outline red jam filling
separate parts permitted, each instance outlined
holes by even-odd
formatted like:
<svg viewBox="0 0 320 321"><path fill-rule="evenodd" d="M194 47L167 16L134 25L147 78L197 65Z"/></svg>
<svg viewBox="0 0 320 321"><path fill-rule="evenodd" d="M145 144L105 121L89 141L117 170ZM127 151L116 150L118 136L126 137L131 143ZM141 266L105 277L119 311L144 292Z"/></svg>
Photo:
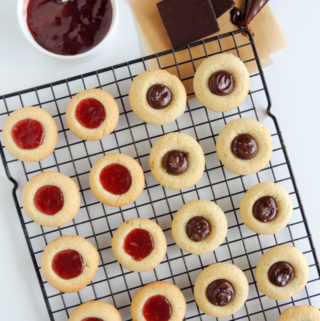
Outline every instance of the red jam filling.
<svg viewBox="0 0 320 321"><path fill-rule="evenodd" d="M67 249L69 250L64 250L57 253L54 257L52 261L52 268L55 273L60 277L67 280L70 279L74 278L78 276L82 273L84 265L82 256L76 251L75 250Z"/></svg>
<svg viewBox="0 0 320 321"><path fill-rule="evenodd" d="M131 187L132 179L130 172L125 166L116 163L105 166L102 170L100 174L100 181L104 189L111 193L116 195L120 195L126 193L129 189Z"/></svg>
<svg viewBox="0 0 320 321"><path fill-rule="evenodd" d="M13 127L11 131L11 134L14 141L19 148L28 150L37 148L42 144L45 134L44 128L41 123L35 120L31 119L25 119L17 122Z"/></svg>
<svg viewBox="0 0 320 321"><path fill-rule="evenodd" d="M81 320L82 321L105 321L103 319L94 317L88 317Z"/></svg>
<svg viewBox="0 0 320 321"><path fill-rule="evenodd" d="M170 319L172 314L172 308L170 303L164 296L160 295L157 295L150 297L145 303L143 307L143 314L146 320L149 321L166 321Z"/></svg>
<svg viewBox="0 0 320 321"><path fill-rule="evenodd" d="M111 24L113 13L111 2L110 0L80 0L63 2L62 0L30 0L27 9L27 22L30 32L37 43L44 48L54 53L62 55L75 55L89 50L98 44L105 36L108 32Z"/></svg>
<svg viewBox="0 0 320 321"><path fill-rule="evenodd" d="M34 198L34 203L37 209L41 212L48 215L53 215L60 211L62 208L64 204L64 197L62 192L59 187L52 185L47 185L40 187L36 192Z"/></svg>
<svg viewBox="0 0 320 321"><path fill-rule="evenodd" d="M131 256L134 260L139 261L140 261L149 255L152 251L154 247L154 244L152 235L147 231L143 229L138 228L133 230L126 236L124 243L124 248L125 252Z"/></svg>
<svg viewBox="0 0 320 321"><path fill-rule="evenodd" d="M75 115L77 119L80 123L83 126L89 129L93 129L98 127L102 124L106 117L106 113L103 104L99 101L93 98L88 98L84 99L77 105Z"/></svg>

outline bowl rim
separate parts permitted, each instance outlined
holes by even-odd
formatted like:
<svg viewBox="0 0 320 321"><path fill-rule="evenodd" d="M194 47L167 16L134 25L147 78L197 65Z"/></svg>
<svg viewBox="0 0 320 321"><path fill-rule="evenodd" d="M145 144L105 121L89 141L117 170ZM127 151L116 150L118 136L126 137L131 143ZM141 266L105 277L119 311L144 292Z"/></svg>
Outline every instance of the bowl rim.
<svg viewBox="0 0 320 321"><path fill-rule="evenodd" d="M41 52L51 57L62 60L76 60L89 57L95 53L100 50L113 34L117 24L118 20L118 0L110 0L111 2L113 13L111 22L110 27L107 33L103 39L95 46L87 51L79 54L71 55L63 55L54 53L44 48L39 44L35 40L32 35L27 24L26 19L27 15L26 12L28 4L30 0L18 0L17 5L17 16L19 25L23 35L28 41L31 45Z"/></svg>

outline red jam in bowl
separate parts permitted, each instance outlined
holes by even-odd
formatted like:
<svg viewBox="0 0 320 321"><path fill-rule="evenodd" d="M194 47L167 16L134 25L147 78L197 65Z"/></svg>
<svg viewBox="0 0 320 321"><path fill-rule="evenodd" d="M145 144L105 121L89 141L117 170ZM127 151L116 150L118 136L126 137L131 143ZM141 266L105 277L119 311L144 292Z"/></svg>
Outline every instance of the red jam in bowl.
<svg viewBox="0 0 320 321"><path fill-rule="evenodd" d="M12 128L11 134L14 141L19 148L27 150L34 149L38 147L42 144L45 134L44 128L41 123L36 120L30 119L26 119L18 121Z"/></svg>
<svg viewBox="0 0 320 321"><path fill-rule="evenodd" d="M57 253L54 257L52 261L52 268L55 273L60 277L67 280L74 278L78 276L82 273L84 265L83 263L83 259L79 252L69 249L68 250L64 250Z"/></svg>
<svg viewBox="0 0 320 321"><path fill-rule="evenodd" d="M152 235L147 231L143 229L138 228L133 230L126 236L124 243L124 248L125 252L131 256L134 260L139 261L140 261L149 255L152 251L154 247L154 244Z"/></svg>
<svg viewBox="0 0 320 321"><path fill-rule="evenodd" d="M120 195L126 193L129 189L131 187L132 179L130 172L126 167L120 164L115 163L106 166L102 170L100 174L100 181L104 189L111 193L116 195Z"/></svg>
<svg viewBox="0 0 320 321"><path fill-rule="evenodd" d="M171 318L172 312L172 308L170 303L164 296L160 295L156 295L151 297L145 302L145 303L143 307L143 315L147 321L167 321Z"/></svg>
<svg viewBox="0 0 320 321"><path fill-rule="evenodd" d="M34 203L37 209L41 212L48 215L53 215L57 213L63 208L64 202L64 197L62 192L59 187L52 185L47 185L40 187L36 192L34 198Z"/></svg>
<svg viewBox="0 0 320 321"><path fill-rule="evenodd" d="M105 321L100 318L92 317L91 317L87 317L81 320L82 321Z"/></svg>
<svg viewBox="0 0 320 321"><path fill-rule="evenodd" d="M111 0L70 0L63 2L60 0L30 0L27 9L27 24L33 37L38 44L47 50L53 53L63 55L76 55L90 50L103 40L110 28L113 12Z"/></svg>
<svg viewBox="0 0 320 321"><path fill-rule="evenodd" d="M86 98L79 102L79 103L76 108L75 114L76 118L82 126L87 127L85 128L91 129L98 128L103 122L106 118L106 114L105 109L102 103L99 101L93 98Z"/></svg>

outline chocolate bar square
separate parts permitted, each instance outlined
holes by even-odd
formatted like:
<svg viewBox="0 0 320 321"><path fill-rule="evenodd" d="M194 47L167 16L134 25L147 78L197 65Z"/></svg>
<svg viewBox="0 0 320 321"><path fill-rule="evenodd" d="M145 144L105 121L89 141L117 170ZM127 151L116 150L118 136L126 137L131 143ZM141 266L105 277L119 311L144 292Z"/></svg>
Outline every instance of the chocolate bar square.
<svg viewBox="0 0 320 321"><path fill-rule="evenodd" d="M213 8L215 12L217 18L219 17L234 6L235 4L233 0L211 0L212 2Z"/></svg>
<svg viewBox="0 0 320 321"><path fill-rule="evenodd" d="M213 0L163 0L162 2L156 3L162 20L170 38L173 47L178 47L183 46L191 42L210 35L220 30L217 22L215 13L211 1Z"/></svg>

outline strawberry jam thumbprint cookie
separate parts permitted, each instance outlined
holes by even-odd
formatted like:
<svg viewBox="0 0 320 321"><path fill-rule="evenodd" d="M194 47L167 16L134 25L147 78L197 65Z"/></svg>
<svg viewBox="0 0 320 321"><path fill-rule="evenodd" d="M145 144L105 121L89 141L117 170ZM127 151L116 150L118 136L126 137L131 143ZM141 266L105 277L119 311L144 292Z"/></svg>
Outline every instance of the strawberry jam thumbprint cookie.
<svg viewBox="0 0 320 321"><path fill-rule="evenodd" d="M28 162L39 161L46 158L53 152L57 142L58 136L57 126L54 120L48 112L38 107L23 107L25 108L18 109L11 113L4 123L2 137L5 147L11 155L20 160Z"/></svg>
<svg viewBox="0 0 320 321"><path fill-rule="evenodd" d="M141 272L150 270L156 267L162 260L166 254L167 244L165 236L159 225L149 219L141 218L135 218L127 221L120 225L120 226L116 231L112 239L112 250L114 255L119 262L122 265L129 270L134 271Z"/></svg>
<svg viewBox="0 0 320 321"><path fill-rule="evenodd" d="M50 242L46 247L43 253L41 263L41 270L44 277L48 282L48 283L61 292L75 292L85 287L93 279L98 267L99 261L99 257L98 252L94 246L88 241L82 237L77 235L69 235L65 236L62 236Z"/></svg>
<svg viewBox="0 0 320 321"><path fill-rule="evenodd" d="M55 227L63 225L67 223L73 219L79 210L81 201L79 189L76 183L72 179L65 175L58 172L43 172L31 178L29 182L24 187L22 193L22 203L24 210L29 217L36 222L44 226L51 227Z"/></svg>
<svg viewBox="0 0 320 321"><path fill-rule="evenodd" d="M90 301L82 304L75 308L69 317L68 321L121 321L121 317L119 312L114 306L108 303L101 301Z"/></svg>
<svg viewBox="0 0 320 321"><path fill-rule="evenodd" d="M180 289L175 285L171 283L163 281L158 281L147 284L137 291L133 297L131 305L131 313L133 321L181 321L184 319L186 311L186 301L184 296Z"/></svg>
<svg viewBox="0 0 320 321"><path fill-rule="evenodd" d="M115 207L128 205L137 199L142 192L144 187L144 174L142 169L138 162L131 157L125 154L114 153L110 153L98 160L93 166L91 170L89 179L92 192L97 199L104 204Z"/></svg>
<svg viewBox="0 0 320 321"><path fill-rule="evenodd" d="M111 133L115 128L118 122L119 116L119 108L114 98L106 91L99 89L88 89L76 94L70 101L66 110L66 122L71 131L78 137L85 140L98 140Z"/></svg>

